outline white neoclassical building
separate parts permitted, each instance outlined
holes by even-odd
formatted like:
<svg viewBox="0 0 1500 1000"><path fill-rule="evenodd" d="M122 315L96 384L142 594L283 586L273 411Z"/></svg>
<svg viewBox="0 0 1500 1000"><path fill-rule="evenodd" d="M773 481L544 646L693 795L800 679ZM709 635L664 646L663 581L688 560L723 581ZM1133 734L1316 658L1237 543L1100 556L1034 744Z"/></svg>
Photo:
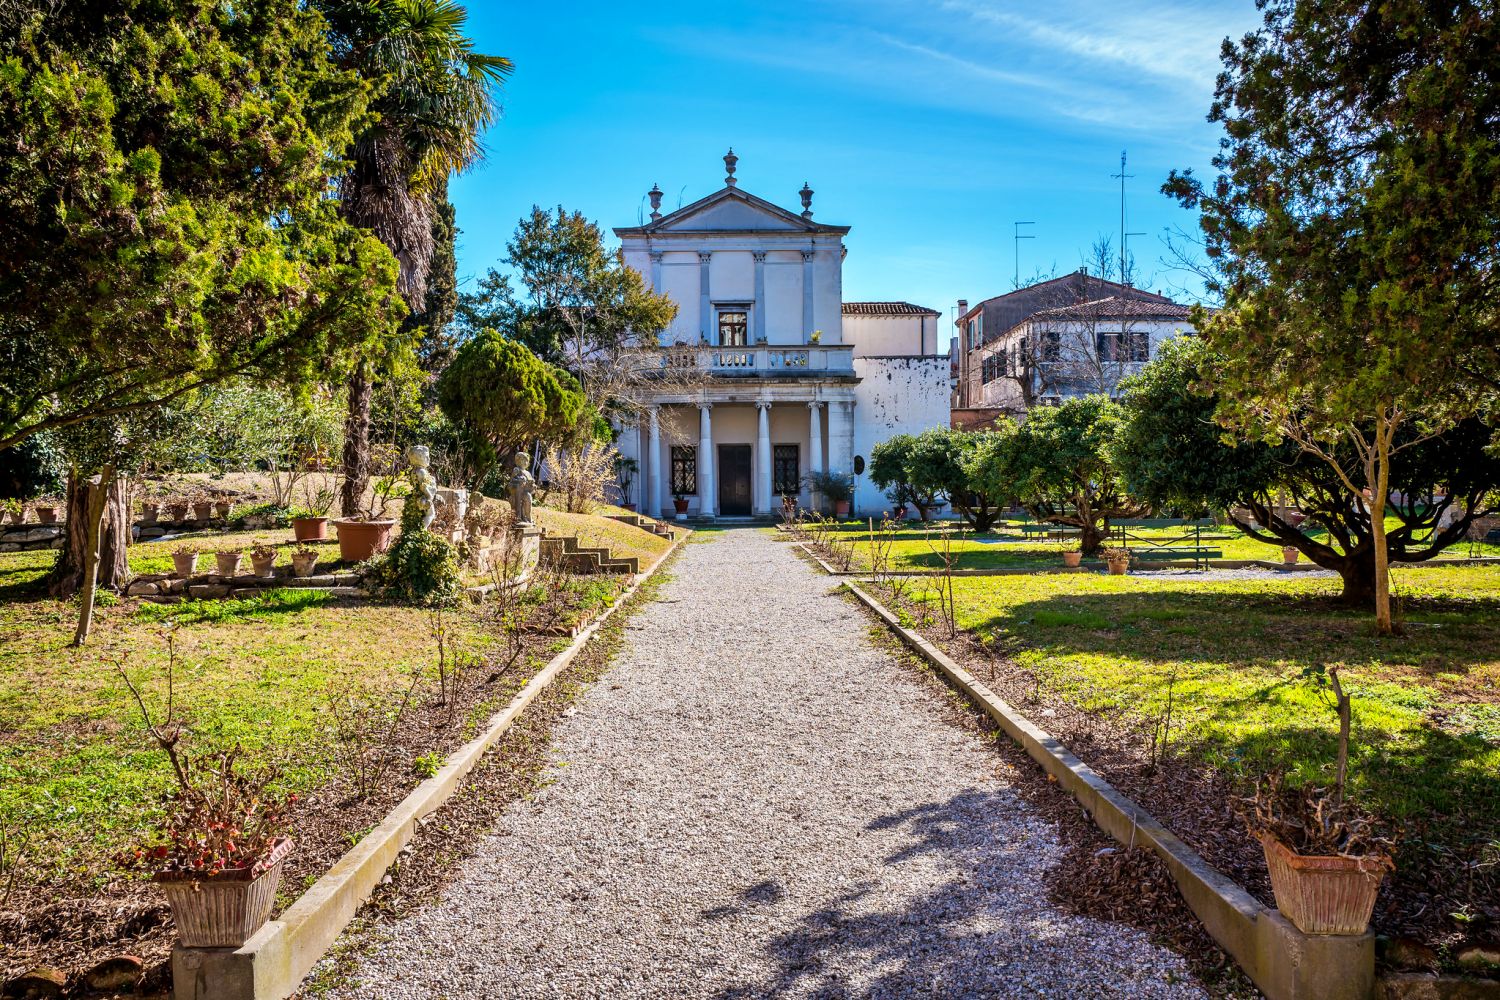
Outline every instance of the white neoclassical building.
<svg viewBox="0 0 1500 1000"><path fill-rule="evenodd" d="M637 425L623 428L616 447L640 466L627 498L652 515L670 516L679 497L687 501L691 517L763 516L780 508L780 496L796 496L804 506L818 502L805 485L808 472L823 471L855 476L854 510L877 512L890 504L863 474L871 447L893 435L948 424L949 356L938 351L938 312L903 302L843 302L842 279L847 227L812 221L812 189L802 186L800 214L742 191L735 176L737 159L732 150L724 157L727 173L722 189L666 215L660 212L661 191L652 187L650 221L640 226L615 229L627 263L679 306L674 324L630 362L648 369L688 369L693 378L665 379Z"/></svg>

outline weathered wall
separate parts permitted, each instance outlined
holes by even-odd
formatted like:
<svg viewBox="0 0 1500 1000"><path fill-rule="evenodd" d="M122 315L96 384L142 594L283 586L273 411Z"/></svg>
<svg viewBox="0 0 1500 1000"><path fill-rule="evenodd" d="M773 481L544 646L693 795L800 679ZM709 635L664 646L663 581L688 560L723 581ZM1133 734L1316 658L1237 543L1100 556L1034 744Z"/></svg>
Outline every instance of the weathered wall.
<svg viewBox="0 0 1500 1000"><path fill-rule="evenodd" d="M857 357L854 362L855 370L862 380L855 389L855 454L868 465L871 451L876 444L902 433L915 434L933 427L946 427L949 422L949 359L947 355L919 357ZM854 512L876 515L890 508L890 501L870 482L867 472L856 477Z"/></svg>
<svg viewBox="0 0 1500 1000"><path fill-rule="evenodd" d="M937 339L937 317L914 315L888 316L851 314L843 316L843 342L853 344L855 357L902 356L925 356L938 354Z"/></svg>

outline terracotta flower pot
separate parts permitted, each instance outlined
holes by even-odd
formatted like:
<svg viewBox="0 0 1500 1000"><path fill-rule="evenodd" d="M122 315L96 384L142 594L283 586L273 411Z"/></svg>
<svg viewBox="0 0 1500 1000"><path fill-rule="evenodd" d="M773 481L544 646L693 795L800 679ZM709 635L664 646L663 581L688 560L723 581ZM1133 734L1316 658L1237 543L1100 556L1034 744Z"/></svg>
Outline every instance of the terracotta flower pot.
<svg viewBox="0 0 1500 1000"><path fill-rule="evenodd" d="M39 506L35 508L38 519L41 524L52 524L57 522L57 508L50 506Z"/></svg>
<svg viewBox="0 0 1500 1000"><path fill-rule="evenodd" d="M13 524L19 524L23 523L24 513L23 511L11 511L6 513L6 518Z"/></svg>
<svg viewBox="0 0 1500 1000"><path fill-rule="evenodd" d="M224 872L211 878L200 878L184 873L163 874L157 877L173 913L179 945L197 948L239 948L267 922L272 910L285 859L292 846L290 839L283 839L273 851L264 870L251 878L248 869Z"/></svg>
<svg viewBox="0 0 1500 1000"><path fill-rule="evenodd" d="M329 523L329 517L302 517L293 519L294 538L298 541L321 541L327 539L327 527Z"/></svg>
<svg viewBox="0 0 1500 1000"><path fill-rule="evenodd" d="M681 515L687 514L689 509L689 501L685 499L674 499L674 507L676 514Z"/></svg>
<svg viewBox="0 0 1500 1000"><path fill-rule="evenodd" d="M834 502L834 513L836 518L847 518L851 510L851 501L847 500L838 500Z"/></svg>
<svg viewBox="0 0 1500 1000"><path fill-rule="evenodd" d="M1075 568L1080 567L1082 555L1081 551L1063 551L1062 556L1064 567Z"/></svg>
<svg viewBox="0 0 1500 1000"><path fill-rule="evenodd" d="M292 557L292 568L294 576L304 578L312 576L314 573L318 557L315 552L295 552Z"/></svg>
<svg viewBox="0 0 1500 1000"><path fill-rule="evenodd" d="M213 506L211 502L193 503L194 519L198 521L207 521L211 519Z"/></svg>
<svg viewBox="0 0 1500 1000"><path fill-rule="evenodd" d="M181 522L186 520L189 509L189 505L185 503L174 503L168 506L169 516L173 522Z"/></svg>
<svg viewBox="0 0 1500 1000"><path fill-rule="evenodd" d="M158 521L160 512L160 505L153 503L143 503L141 509L141 521L145 524L154 524Z"/></svg>
<svg viewBox="0 0 1500 1000"><path fill-rule="evenodd" d="M1278 910L1294 925L1305 934L1362 935L1368 925L1382 879L1393 865L1385 856L1353 857L1300 855L1273 837L1263 835L1261 839Z"/></svg>
<svg viewBox="0 0 1500 1000"><path fill-rule="evenodd" d="M231 577L237 575L242 556L242 552L236 551L218 552L215 555L218 573L221 576Z"/></svg>
<svg viewBox="0 0 1500 1000"><path fill-rule="evenodd" d="M172 556L176 576L184 579L193 575L196 570L197 553L182 553L174 552Z"/></svg>
<svg viewBox="0 0 1500 1000"><path fill-rule="evenodd" d="M268 578L274 575L274 570L276 555L274 551L263 555L252 553L251 558L254 576Z"/></svg>
<svg viewBox="0 0 1500 1000"><path fill-rule="evenodd" d="M1287 546L1282 548L1283 561L1285 565L1297 564L1300 554L1300 550L1292 546Z"/></svg>
<svg viewBox="0 0 1500 1000"><path fill-rule="evenodd" d="M368 560L388 547L395 524L395 520L355 521L350 519L333 522L337 530L341 559L350 562L359 562Z"/></svg>
<svg viewBox="0 0 1500 1000"><path fill-rule="evenodd" d="M228 519L232 510L232 503L228 501L223 501L214 503L215 515L221 519Z"/></svg>
<svg viewBox="0 0 1500 1000"><path fill-rule="evenodd" d="M1113 557L1115 558L1106 557L1106 564L1109 574L1114 575L1126 575L1129 566L1130 560L1128 556Z"/></svg>

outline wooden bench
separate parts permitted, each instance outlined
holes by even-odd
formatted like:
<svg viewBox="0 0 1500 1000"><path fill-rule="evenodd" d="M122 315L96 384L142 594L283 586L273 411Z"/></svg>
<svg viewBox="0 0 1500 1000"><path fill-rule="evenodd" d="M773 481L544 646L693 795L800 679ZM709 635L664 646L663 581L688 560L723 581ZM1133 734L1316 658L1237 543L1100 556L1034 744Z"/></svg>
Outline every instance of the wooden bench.
<svg viewBox="0 0 1500 1000"><path fill-rule="evenodd" d="M1222 552L1219 548L1199 547L1152 547L1129 549L1132 560L1150 561L1159 560L1191 560L1196 564L1205 560L1222 558Z"/></svg>
<svg viewBox="0 0 1500 1000"><path fill-rule="evenodd" d="M1019 526L1023 537L1031 538L1039 536L1048 537L1076 536L1081 534L1081 529L1069 526L1061 525L1025 523Z"/></svg>

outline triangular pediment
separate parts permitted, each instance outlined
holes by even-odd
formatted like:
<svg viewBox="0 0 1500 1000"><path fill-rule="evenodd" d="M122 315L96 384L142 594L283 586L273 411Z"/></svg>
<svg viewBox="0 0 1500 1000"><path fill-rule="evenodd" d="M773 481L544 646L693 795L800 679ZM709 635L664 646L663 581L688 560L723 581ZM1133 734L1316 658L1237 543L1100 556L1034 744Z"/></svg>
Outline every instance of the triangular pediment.
<svg viewBox="0 0 1500 1000"><path fill-rule="evenodd" d="M824 226L732 186L727 186L718 191L668 214L642 227L615 231L655 234L705 232L764 232L799 233L846 232L848 227Z"/></svg>

